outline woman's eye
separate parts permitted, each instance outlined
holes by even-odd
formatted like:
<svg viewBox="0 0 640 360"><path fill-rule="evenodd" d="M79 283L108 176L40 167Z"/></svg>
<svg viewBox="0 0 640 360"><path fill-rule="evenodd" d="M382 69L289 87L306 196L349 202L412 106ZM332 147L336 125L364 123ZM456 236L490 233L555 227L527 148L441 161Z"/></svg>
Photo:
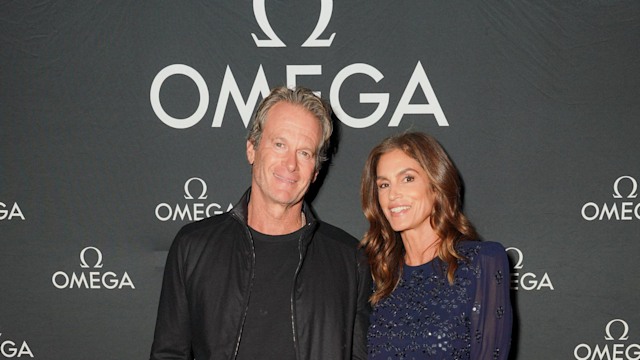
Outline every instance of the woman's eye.
<svg viewBox="0 0 640 360"><path fill-rule="evenodd" d="M409 176L409 175L404 178L405 182L410 182L414 181L415 178L413 176Z"/></svg>
<svg viewBox="0 0 640 360"><path fill-rule="evenodd" d="M383 188L387 188L388 186L388 184L386 183L379 183L378 186L378 188L383 189Z"/></svg>

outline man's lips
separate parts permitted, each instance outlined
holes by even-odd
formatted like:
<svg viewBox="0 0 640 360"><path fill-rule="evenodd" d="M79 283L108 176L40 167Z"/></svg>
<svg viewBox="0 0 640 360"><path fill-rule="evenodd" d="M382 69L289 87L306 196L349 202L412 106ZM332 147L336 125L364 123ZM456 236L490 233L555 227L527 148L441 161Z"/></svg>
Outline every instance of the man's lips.
<svg viewBox="0 0 640 360"><path fill-rule="evenodd" d="M294 184L296 181L296 179L293 179L286 177L281 176L275 173L274 172L274 177L279 180L283 182L290 183L290 184Z"/></svg>

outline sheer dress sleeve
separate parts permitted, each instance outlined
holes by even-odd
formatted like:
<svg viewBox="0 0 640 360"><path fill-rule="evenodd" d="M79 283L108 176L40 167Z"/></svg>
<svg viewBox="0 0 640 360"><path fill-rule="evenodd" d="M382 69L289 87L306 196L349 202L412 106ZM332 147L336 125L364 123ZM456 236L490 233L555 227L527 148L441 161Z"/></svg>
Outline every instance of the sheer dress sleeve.
<svg viewBox="0 0 640 360"><path fill-rule="evenodd" d="M509 262L504 248L501 244L494 242L484 242L482 247L476 259L479 269L471 319L471 359L476 360L507 359L509 354L513 316L510 300Z"/></svg>

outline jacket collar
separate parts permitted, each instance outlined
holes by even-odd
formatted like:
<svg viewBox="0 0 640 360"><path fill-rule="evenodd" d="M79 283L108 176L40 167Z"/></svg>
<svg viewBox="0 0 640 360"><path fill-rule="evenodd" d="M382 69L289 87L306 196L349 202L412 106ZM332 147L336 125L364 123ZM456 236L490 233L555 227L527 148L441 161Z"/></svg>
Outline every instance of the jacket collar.
<svg viewBox="0 0 640 360"><path fill-rule="evenodd" d="M247 226L248 218L248 203L250 198L251 190L250 186L238 202L231 211L234 216L240 220L241 220L244 225ZM313 225L315 228L317 221L317 219L308 203L305 201L303 201L302 212L304 213L306 220L306 225Z"/></svg>

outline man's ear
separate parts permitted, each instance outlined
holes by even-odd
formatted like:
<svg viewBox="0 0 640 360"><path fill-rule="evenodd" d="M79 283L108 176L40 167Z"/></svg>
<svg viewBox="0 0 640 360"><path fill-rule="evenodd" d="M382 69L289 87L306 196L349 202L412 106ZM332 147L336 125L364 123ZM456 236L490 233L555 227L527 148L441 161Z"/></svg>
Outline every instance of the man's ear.
<svg viewBox="0 0 640 360"><path fill-rule="evenodd" d="M246 153L249 164L253 165L255 158L255 151L254 144L249 140L247 140L246 147Z"/></svg>
<svg viewBox="0 0 640 360"><path fill-rule="evenodd" d="M312 177L311 183L314 183L316 180L319 173L319 171L316 171L314 174L313 179Z"/></svg>

